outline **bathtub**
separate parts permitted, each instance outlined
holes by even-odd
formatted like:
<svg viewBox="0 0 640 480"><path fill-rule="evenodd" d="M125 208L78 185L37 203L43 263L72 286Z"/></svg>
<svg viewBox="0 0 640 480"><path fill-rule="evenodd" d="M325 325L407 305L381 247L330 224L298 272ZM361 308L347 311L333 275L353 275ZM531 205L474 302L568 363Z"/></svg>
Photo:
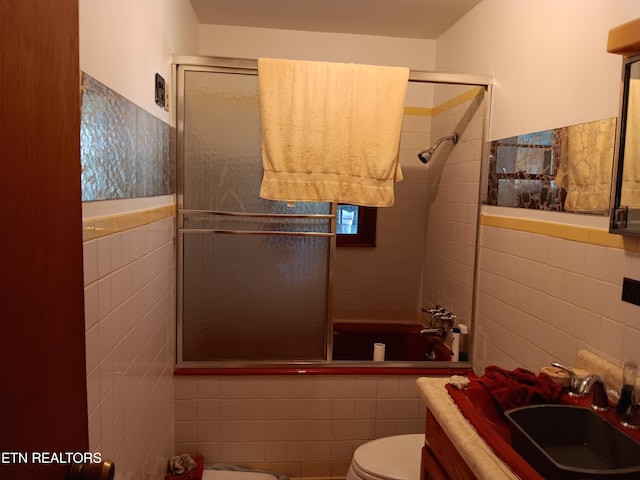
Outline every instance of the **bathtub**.
<svg viewBox="0 0 640 480"><path fill-rule="evenodd" d="M385 361L413 362L432 361L451 361L451 351L434 336L421 336L419 331L423 328L420 324L388 323L338 322L333 324L333 349L332 360L337 361L371 361L373 357L374 343L381 343L385 344Z"/></svg>

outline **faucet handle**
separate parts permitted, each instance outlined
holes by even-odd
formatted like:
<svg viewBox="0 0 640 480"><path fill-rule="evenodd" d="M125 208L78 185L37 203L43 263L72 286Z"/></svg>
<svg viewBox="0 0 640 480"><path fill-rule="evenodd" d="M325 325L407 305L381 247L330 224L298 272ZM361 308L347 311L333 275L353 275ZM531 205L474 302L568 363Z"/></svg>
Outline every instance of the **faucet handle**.
<svg viewBox="0 0 640 480"><path fill-rule="evenodd" d="M603 380L595 374L592 374L585 379L582 383L587 385L587 392L588 390L588 384L592 385L593 395L591 405L592 408L597 411L606 411L610 409L609 402L606 387Z"/></svg>
<svg viewBox="0 0 640 480"><path fill-rule="evenodd" d="M632 429L640 429L640 403L634 403L629 406L623 416L620 420L621 424L626 427Z"/></svg>
<svg viewBox="0 0 640 480"><path fill-rule="evenodd" d="M423 313L427 313L432 315L444 312L446 311L443 307L439 305L435 305L435 307L428 309L422 307L421 310Z"/></svg>

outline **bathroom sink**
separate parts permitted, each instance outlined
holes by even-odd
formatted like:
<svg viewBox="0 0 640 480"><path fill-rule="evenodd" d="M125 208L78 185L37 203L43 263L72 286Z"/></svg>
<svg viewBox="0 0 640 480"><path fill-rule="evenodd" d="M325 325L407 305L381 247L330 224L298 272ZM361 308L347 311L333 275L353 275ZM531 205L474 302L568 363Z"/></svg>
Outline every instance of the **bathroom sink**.
<svg viewBox="0 0 640 480"><path fill-rule="evenodd" d="M623 479L640 478L640 444L621 431L587 406L553 405L537 405L517 408L504 412L511 425L511 443L514 449L546 479L596 479L600 478Z"/></svg>
<svg viewBox="0 0 640 480"><path fill-rule="evenodd" d="M466 389L461 390L451 385L446 386L449 394L463 415L473 426L478 433L494 452L521 480L545 480L522 456L515 452L511 444L511 435L509 423L495 401L487 391L480 383L471 381Z"/></svg>
<svg viewBox="0 0 640 480"><path fill-rule="evenodd" d="M590 476L572 477L564 474L558 477L543 475L542 470L538 471L540 467L512 444L512 439L517 445L516 434L512 434L513 427L505 414L487 390L478 382L474 381L474 375L469 375L470 382L467 388L461 390L451 385L446 386L448 393L463 415L475 429L479 435L492 450L521 480L542 480L550 478L640 478L640 470L636 470L628 476L617 476L621 472L609 473L601 476ZM617 430L620 434L631 437L630 440L640 444L640 430L630 430L622 428L616 418L615 409L601 413L596 413L589 408L590 397L576 398L563 393L559 406L566 405L580 408L600 418L613 430ZM560 422L546 425L546 431L552 436L557 436ZM640 467L640 449L628 458L636 460Z"/></svg>

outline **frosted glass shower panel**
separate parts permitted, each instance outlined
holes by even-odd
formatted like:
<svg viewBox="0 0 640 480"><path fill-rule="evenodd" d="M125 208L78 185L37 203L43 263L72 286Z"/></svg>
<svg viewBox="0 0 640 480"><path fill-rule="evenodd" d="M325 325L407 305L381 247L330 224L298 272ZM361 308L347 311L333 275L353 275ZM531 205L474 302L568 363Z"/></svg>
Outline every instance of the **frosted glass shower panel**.
<svg viewBox="0 0 640 480"><path fill-rule="evenodd" d="M183 313L185 320L183 327L183 361L302 361L325 360L327 331L327 288L329 237L297 236L291 235L198 233L184 233L184 290Z"/></svg>
<svg viewBox="0 0 640 480"><path fill-rule="evenodd" d="M178 79L184 83L183 93L178 102L178 150L179 302L179 362L276 362L323 361L327 360L329 270L332 244L335 235L332 231L333 214L330 203L297 202L293 205L260 198L259 193L263 173L260 138L260 117L257 75L223 68L185 67Z"/></svg>

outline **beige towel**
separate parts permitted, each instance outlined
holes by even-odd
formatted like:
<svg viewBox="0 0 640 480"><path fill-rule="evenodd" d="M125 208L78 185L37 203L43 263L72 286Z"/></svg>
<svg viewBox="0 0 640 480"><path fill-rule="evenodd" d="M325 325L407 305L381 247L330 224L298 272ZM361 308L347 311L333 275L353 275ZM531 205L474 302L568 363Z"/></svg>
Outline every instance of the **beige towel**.
<svg viewBox="0 0 640 480"><path fill-rule="evenodd" d="M559 186L566 188L567 194L564 206L565 211L585 213L608 213L610 195L612 163L613 162L616 118L611 118L582 124L574 125L567 128L566 141L562 146L560 167L556 176L556 181Z"/></svg>
<svg viewBox="0 0 640 480"><path fill-rule="evenodd" d="M268 199L289 201L327 201L372 206L391 206L394 201L393 183L402 179L398 156L400 137L409 70L405 68L275 59L260 59L258 63L264 173L260 196Z"/></svg>

